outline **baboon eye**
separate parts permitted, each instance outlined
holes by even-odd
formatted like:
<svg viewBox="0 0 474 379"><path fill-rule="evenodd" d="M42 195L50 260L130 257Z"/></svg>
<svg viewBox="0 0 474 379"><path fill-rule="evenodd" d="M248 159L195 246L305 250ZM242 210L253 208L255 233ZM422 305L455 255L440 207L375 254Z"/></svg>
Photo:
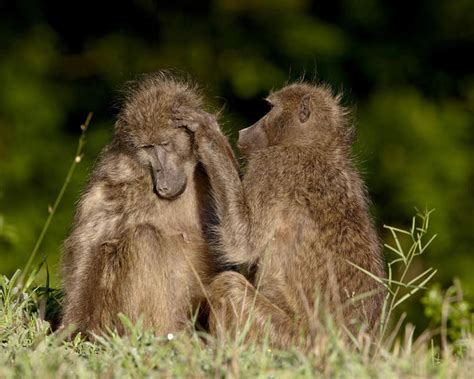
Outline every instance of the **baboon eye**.
<svg viewBox="0 0 474 379"><path fill-rule="evenodd" d="M138 148L143 149L147 149L152 148L155 146L151 144L143 144L138 146L140 147Z"/></svg>
<svg viewBox="0 0 474 379"><path fill-rule="evenodd" d="M168 146L169 145L169 141L164 141L159 144L162 146Z"/></svg>

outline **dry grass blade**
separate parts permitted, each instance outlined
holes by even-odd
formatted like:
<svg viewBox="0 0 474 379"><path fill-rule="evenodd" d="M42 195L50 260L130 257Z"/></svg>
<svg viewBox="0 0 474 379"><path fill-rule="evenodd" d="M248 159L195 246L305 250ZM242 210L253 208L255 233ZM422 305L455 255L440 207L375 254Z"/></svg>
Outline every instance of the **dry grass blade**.
<svg viewBox="0 0 474 379"><path fill-rule="evenodd" d="M62 186L53 205L49 210L49 214L46 220L39 237L38 238L26 264L19 279L18 287L23 287L24 280L29 271L34 260L37 254L59 205L69 184L71 179L78 164L81 162L83 149L86 141L86 133L89 127L92 117L92 113L89 113L85 121L81 126L81 133L75 155Z"/></svg>

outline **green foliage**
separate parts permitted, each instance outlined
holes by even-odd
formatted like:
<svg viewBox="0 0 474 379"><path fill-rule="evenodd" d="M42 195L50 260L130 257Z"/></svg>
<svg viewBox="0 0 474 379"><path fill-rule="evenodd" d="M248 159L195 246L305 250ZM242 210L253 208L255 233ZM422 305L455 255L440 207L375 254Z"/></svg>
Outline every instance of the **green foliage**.
<svg viewBox="0 0 474 379"><path fill-rule="evenodd" d="M16 234L14 229L5 222L5 220L4 216L0 214L0 248L5 249L5 250L10 248L17 240L17 234Z"/></svg>
<svg viewBox="0 0 474 379"><path fill-rule="evenodd" d="M434 284L426 293L421 300L424 307L425 314L430 321L431 328L434 330L439 330L441 334L441 343L446 347L448 342L453 343L457 351L461 348L465 348L464 344L474 330L474 320L473 305L465 299L462 290L460 280L455 280L454 284L445 291L442 291L439 284Z"/></svg>
<svg viewBox="0 0 474 379"><path fill-rule="evenodd" d="M370 151L375 158L367 162L368 169L376 175L370 178L369 187L384 203L384 208L379 210L379 216L389 223L399 220L409 207L415 204L428 207L436 207L437 213L433 226L435 230L442 231L432 254L427 260L426 265L437 265L444 268L440 273L442 281L457 275L466 280L467 289L471 292L471 276L467 262L468 256L472 250L471 237L472 220L470 215L472 204L471 195L468 190L472 176L472 163L474 156L469 136L472 131L472 118L467 111L466 104L447 99L442 102L433 102L421 96L417 90L406 88L377 91L372 95L367 107L361 113L359 143L359 150ZM456 254L457 259L452 259L452 254ZM377 127L377 131L368 128ZM390 116L386 114L390 108Z"/></svg>

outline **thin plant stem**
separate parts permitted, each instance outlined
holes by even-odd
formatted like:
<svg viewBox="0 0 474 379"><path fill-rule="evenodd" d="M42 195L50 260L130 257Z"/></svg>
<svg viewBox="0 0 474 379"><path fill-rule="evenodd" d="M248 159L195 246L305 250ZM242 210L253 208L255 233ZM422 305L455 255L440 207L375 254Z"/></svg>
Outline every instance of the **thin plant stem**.
<svg viewBox="0 0 474 379"><path fill-rule="evenodd" d="M67 174L59 193L53 205L49 210L49 214L44 224L40 234L19 279L19 287L23 287L24 280L32 265L51 223L54 216L61 201L73 175L77 165L82 161L82 153L86 140L86 134L93 114L90 111L85 121L81 126L81 134L78 143L75 155Z"/></svg>
<svg viewBox="0 0 474 379"><path fill-rule="evenodd" d="M404 264L404 268L399 280L400 283L405 283L405 279L411 266L413 260L416 255L417 247L420 254L423 252L427 245L423 246L422 243L422 239L427 232L430 214L435 210L424 212L423 214L419 212L413 219L411 233L401 230L396 230L402 233L409 234L412 239L412 245L405 257L396 237L397 246L403 257ZM387 313L385 316L385 320L382 320L382 326L379 339L380 343L384 339L387 329L389 320L391 319L394 310L398 305L397 303L399 299L398 295L400 292L401 286L398 284L391 297ZM421 218L422 222L421 228L416 228L416 217ZM431 243L431 239L428 243Z"/></svg>

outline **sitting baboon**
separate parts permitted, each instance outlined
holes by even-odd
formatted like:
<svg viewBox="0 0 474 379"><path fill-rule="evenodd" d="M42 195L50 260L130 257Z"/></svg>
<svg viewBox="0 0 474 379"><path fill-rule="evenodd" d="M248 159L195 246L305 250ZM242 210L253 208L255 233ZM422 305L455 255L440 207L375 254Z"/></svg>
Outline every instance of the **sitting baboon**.
<svg viewBox="0 0 474 379"><path fill-rule="evenodd" d="M257 274L251 283L237 272L225 272L218 275L208 287L211 308L210 327L212 333L234 332L242 328L249 318L254 322L248 333L249 338L260 338L266 332L272 345L287 346L303 335L316 334L321 313L329 314L336 324L345 326L355 334L362 326L370 333L376 326L384 296L383 286L350 263L383 278L385 271L380 245L369 214L365 187L351 160L352 130L347 124L346 110L339 105L339 97L333 96L328 86L300 83L290 85L270 95L267 99L272 108L264 117L251 127L240 131L238 145L249 161L242 180L229 157L227 141L220 132L215 118L208 114L182 107L175 118L175 125L194 132L199 156L208 173L219 220L218 233L224 260L233 264L255 264Z"/></svg>
<svg viewBox="0 0 474 379"><path fill-rule="evenodd" d="M118 116L112 141L103 151L77 207L72 233L66 242L62 268L65 296L63 326L75 325L75 330L88 334L102 332L108 328L124 333L124 327L116 316L120 311L135 323L142 314L144 326L160 334L179 331L183 328L203 298L203 286L208 285L216 267L207 242L207 228L214 220L208 177L193 152L192 135L184 129L177 129L171 123L173 109L182 104L199 113L203 100L196 86L165 73L150 74L131 85L126 94L125 102Z"/></svg>

